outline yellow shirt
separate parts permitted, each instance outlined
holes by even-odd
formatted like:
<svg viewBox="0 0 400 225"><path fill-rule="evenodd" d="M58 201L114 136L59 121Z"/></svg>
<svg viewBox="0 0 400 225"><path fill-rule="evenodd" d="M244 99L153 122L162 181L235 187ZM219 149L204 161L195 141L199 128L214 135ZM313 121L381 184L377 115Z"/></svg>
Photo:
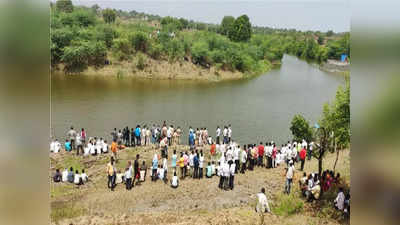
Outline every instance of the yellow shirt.
<svg viewBox="0 0 400 225"><path fill-rule="evenodd" d="M178 162L180 167L183 168L184 166L184 159L182 156L179 160L179 162Z"/></svg>
<svg viewBox="0 0 400 225"><path fill-rule="evenodd" d="M108 175L112 176L114 173L114 169L113 165L110 164L112 163L108 163L107 166L107 171Z"/></svg>

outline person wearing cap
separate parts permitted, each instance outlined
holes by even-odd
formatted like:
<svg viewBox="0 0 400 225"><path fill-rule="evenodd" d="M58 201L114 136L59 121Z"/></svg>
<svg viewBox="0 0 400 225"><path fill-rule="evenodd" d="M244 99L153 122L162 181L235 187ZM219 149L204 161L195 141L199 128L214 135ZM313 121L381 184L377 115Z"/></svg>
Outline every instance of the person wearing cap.
<svg viewBox="0 0 400 225"><path fill-rule="evenodd" d="M261 213L270 212L270 210L267 198L265 194L265 188L262 188L260 193L257 194L257 203L256 208L256 212Z"/></svg>

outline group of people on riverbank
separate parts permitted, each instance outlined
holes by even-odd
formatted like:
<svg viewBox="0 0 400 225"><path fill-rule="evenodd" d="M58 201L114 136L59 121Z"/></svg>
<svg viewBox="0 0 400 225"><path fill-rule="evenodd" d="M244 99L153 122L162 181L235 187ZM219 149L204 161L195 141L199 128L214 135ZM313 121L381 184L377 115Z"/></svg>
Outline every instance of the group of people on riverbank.
<svg viewBox="0 0 400 225"><path fill-rule="evenodd" d="M182 131L180 127L175 130L173 125L167 126L165 121L162 126L153 125L150 129L144 126L137 125L135 129L126 127L121 131L114 128L111 133L112 143L109 147L105 138L89 138L86 144L86 133L84 129L79 132L75 131L72 126L68 132L64 148L67 153L76 150L78 156L82 148L83 155L107 154L110 147L112 155L106 169L109 189L114 190L117 184L125 184L126 189L130 190L136 185L145 181L147 176L151 177L151 181L155 182L160 180L167 184L169 181L171 188L178 188L181 180L190 177L194 179L211 178L215 176L219 178L218 187L224 190L233 190L235 185L235 176L240 173L244 174L248 170L252 171L256 167L271 169L285 165L285 177L286 181L284 192L290 194L295 172L295 164L300 163L299 169L303 171L306 160L311 160L314 143L307 143L304 139L300 142L292 141L282 145L279 149L273 141L262 142L258 144L249 144L241 146L232 139L232 131L231 126L224 126L223 130L217 127L214 141L206 128L189 129L188 142L190 150L176 152L181 142ZM118 160L117 151L126 147L135 147L138 146L152 146L156 151L151 162L151 165L147 166L145 161L140 162L140 155L136 156L135 162L128 161L125 168L116 169L116 161ZM302 178L300 186L303 194L309 201L319 199L321 189L329 188L335 178L330 171L325 171L321 179L316 176ZM61 174L57 168L53 178L54 182L68 182L81 185L89 180L85 172L79 173L71 168ZM50 143L50 151L57 153L63 148L60 142L56 139ZM269 212L269 206L265 205L265 200L261 192L257 195L265 210ZM169 146L175 146L172 156L169 157L168 150ZM203 151L205 146L209 147L208 157ZM171 171L170 178L168 171Z"/></svg>

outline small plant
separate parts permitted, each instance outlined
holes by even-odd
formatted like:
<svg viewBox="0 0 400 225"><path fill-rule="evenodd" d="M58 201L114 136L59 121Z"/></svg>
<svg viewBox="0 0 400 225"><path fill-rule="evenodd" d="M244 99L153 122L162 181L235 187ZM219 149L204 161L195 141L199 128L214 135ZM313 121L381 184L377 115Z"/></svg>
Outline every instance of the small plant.
<svg viewBox="0 0 400 225"><path fill-rule="evenodd" d="M140 53L138 53L137 58L136 64L136 68L140 70L144 70L144 68L148 65L146 64L147 58L144 54Z"/></svg>
<svg viewBox="0 0 400 225"><path fill-rule="evenodd" d="M303 210L304 200L300 199L298 195L290 194L292 195L280 194L281 195L277 196L276 204L273 208L273 212L277 215L284 216L289 216L300 212Z"/></svg>

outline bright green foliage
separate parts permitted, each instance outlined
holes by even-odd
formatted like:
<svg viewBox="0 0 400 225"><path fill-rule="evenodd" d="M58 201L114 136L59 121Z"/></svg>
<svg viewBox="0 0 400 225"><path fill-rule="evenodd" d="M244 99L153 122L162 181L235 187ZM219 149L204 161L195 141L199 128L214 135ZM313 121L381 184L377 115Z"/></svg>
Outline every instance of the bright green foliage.
<svg viewBox="0 0 400 225"><path fill-rule="evenodd" d="M235 21L235 18L232 16L224 16L224 17L221 23L220 29L220 33L223 35L228 35L229 32L233 29L233 25Z"/></svg>
<svg viewBox="0 0 400 225"><path fill-rule="evenodd" d="M118 38L113 40L112 49L114 56L120 60L124 60L128 59L131 52L131 45L128 39L126 38Z"/></svg>
<svg viewBox="0 0 400 225"><path fill-rule="evenodd" d="M63 70L67 73L79 73L84 71L88 66L88 56L87 47L82 45L78 46L69 46L64 48L64 53L62 57L62 60L65 66Z"/></svg>
<svg viewBox="0 0 400 225"><path fill-rule="evenodd" d="M299 115L295 115L292 120L291 123L290 129L295 140L298 141L305 140L309 143L312 139L313 133L312 134L312 129L309 124L309 123L303 116Z"/></svg>
<svg viewBox="0 0 400 225"><path fill-rule="evenodd" d="M73 32L68 29L55 29L51 30L51 65L54 66L59 63L61 62L61 58L63 54L63 48L69 45L71 41L73 38Z"/></svg>
<svg viewBox="0 0 400 225"><path fill-rule="evenodd" d="M233 24L232 28L228 33L229 38L233 41L239 42L242 41L248 41L251 37L252 32L251 28L251 24L247 15L243 15L239 17L238 17Z"/></svg>
<svg viewBox="0 0 400 225"><path fill-rule="evenodd" d="M335 141L339 149L342 149L348 147L350 140L350 84L349 79L350 78L346 77L346 84L344 88L341 86L338 88L334 102L330 105L326 103L323 108L323 113L321 123L329 132L333 132Z"/></svg>
<svg viewBox="0 0 400 225"><path fill-rule="evenodd" d="M191 47L192 57L193 63L198 64L205 66L208 62L208 45L206 42L202 41L203 42L197 42Z"/></svg>
<svg viewBox="0 0 400 225"><path fill-rule="evenodd" d="M106 9L102 11L103 18L106 23L114 23L116 18L116 12L114 10L110 9Z"/></svg>
<svg viewBox="0 0 400 225"><path fill-rule="evenodd" d="M350 35L351 34L347 33L340 39L336 41L331 41L327 44L329 49L328 54L328 56L329 58L340 59L342 54L348 54L346 55L350 56Z"/></svg>
<svg viewBox="0 0 400 225"><path fill-rule="evenodd" d="M88 55L89 55L88 60L88 65L93 66L97 69L102 67L106 64L105 63L107 56L107 49L104 43L102 42L90 42L87 47Z"/></svg>
<svg viewBox="0 0 400 225"><path fill-rule="evenodd" d="M151 58L152 56L152 58L157 60L161 58L163 49L162 50L162 45L157 43L153 43L152 45L151 43L149 50L148 48L148 53Z"/></svg>
<svg viewBox="0 0 400 225"><path fill-rule="evenodd" d="M168 27L168 30L170 31L179 30L183 30L181 29L185 28L185 21L183 21L180 19L175 18L168 16L166 17L165 17L161 20L161 24L163 27L164 28Z"/></svg>
<svg viewBox="0 0 400 225"><path fill-rule="evenodd" d="M71 0L57 0L56 5L56 7L57 11L62 12L70 13L74 10L73 5Z"/></svg>
<svg viewBox="0 0 400 225"><path fill-rule="evenodd" d="M96 22L95 14L88 10L78 9L80 10L76 10L70 15L72 16L74 21L74 25L85 27L87 27L95 24Z"/></svg>

